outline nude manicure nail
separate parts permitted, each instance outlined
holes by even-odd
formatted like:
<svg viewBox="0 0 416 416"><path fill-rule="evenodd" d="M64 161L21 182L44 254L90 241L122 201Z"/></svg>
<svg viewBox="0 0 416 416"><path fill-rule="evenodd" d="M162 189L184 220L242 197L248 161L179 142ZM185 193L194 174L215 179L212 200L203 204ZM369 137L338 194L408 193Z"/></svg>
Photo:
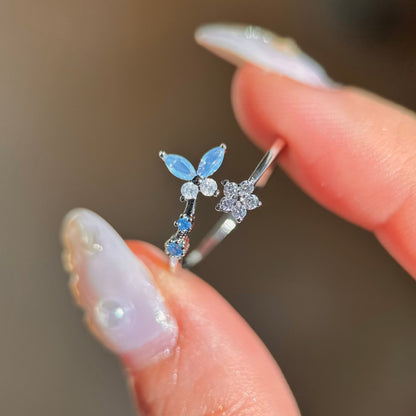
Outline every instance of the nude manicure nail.
<svg viewBox="0 0 416 416"><path fill-rule="evenodd" d="M313 59L301 51L293 39L281 37L267 30L254 26L248 26L233 24L208 24L199 27L194 34L197 43L229 62L237 66L249 63L270 71L283 75L305 84L318 87L331 88L338 86L335 82L331 80L323 68Z"/></svg>
<svg viewBox="0 0 416 416"><path fill-rule="evenodd" d="M163 297L155 286L148 270L130 250L122 239L110 225L98 215L86 209L75 209L67 214L63 222L62 233L64 267L71 275L70 283L71 291L79 304L84 310L88 324L105 345L117 354L130 357L135 366L144 366L153 360L163 356L175 346L177 337L177 325L166 306Z"/></svg>

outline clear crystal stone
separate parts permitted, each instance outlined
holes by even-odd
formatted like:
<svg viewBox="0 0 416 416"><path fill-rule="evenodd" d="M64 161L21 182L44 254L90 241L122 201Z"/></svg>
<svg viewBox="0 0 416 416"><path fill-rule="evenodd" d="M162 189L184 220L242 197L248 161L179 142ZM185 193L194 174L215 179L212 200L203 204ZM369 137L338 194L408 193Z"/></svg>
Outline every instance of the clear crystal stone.
<svg viewBox="0 0 416 416"><path fill-rule="evenodd" d="M254 191L254 185L250 182L246 180L240 183L238 191L240 196L244 197L249 195L250 194Z"/></svg>
<svg viewBox="0 0 416 416"><path fill-rule="evenodd" d="M232 207L231 210L231 212L233 216L236 220L237 222L241 222L243 220L246 215L247 211L245 207L240 201L236 201Z"/></svg>
<svg viewBox="0 0 416 416"><path fill-rule="evenodd" d="M210 178L207 178L202 181L199 188L201 192L204 196L213 196L217 190L217 184L215 180Z"/></svg>
<svg viewBox="0 0 416 416"><path fill-rule="evenodd" d="M238 196L238 186L236 183L232 182L227 182L224 186L224 194L226 197L233 198L237 198Z"/></svg>
<svg viewBox="0 0 416 416"><path fill-rule="evenodd" d="M218 205L218 209L221 211L226 212L230 212L235 202L235 201L226 197L223 197L219 203Z"/></svg>
<svg viewBox="0 0 416 416"><path fill-rule="evenodd" d="M197 197L198 191L199 191L198 186L191 182L187 182L183 184L181 188L181 195L187 200L194 199Z"/></svg>
<svg viewBox="0 0 416 416"><path fill-rule="evenodd" d="M106 328L112 329L120 325L125 318L128 309L126 306L115 300L109 299L104 299L99 302L95 308L95 315L97 320L99 324Z"/></svg>
<svg viewBox="0 0 416 416"><path fill-rule="evenodd" d="M248 210L252 210L258 207L259 205L259 199L256 195L252 194L251 194L242 200L242 201L244 205Z"/></svg>

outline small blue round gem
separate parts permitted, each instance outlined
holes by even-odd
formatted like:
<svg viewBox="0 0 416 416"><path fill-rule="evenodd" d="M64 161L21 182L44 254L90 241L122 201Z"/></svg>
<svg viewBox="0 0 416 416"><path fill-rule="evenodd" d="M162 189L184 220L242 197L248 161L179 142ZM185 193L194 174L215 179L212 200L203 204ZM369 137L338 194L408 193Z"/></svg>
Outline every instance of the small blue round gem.
<svg viewBox="0 0 416 416"><path fill-rule="evenodd" d="M190 221L186 218L180 218L177 222L178 229L181 231L188 231L191 227L192 225Z"/></svg>
<svg viewBox="0 0 416 416"><path fill-rule="evenodd" d="M183 254L183 249L179 244L175 242L171 242L168 246L168 252L173 256L177 257L181 257Z"/></svg>

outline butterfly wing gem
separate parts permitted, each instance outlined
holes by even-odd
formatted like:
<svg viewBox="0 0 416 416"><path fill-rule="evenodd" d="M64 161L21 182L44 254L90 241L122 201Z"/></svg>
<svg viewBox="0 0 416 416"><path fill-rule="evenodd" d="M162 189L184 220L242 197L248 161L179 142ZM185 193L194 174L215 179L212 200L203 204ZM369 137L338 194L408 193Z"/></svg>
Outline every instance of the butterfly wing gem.
<svg viewBox="0 0 416 416"><path fill-rule="evenodd" d="M223 143L221 145L214 148L205 153L202 157L198 167L197 174L201 179L200 180L199 189L204 196L214 196L218 195L218 188L217 184L215 180L208 177L217 171L221 165L223 161L225 153L226 147Z"/></svg>
<svg viewBox="0 0 416 416"><path fill-rule="evenodd" d="M183 180L192 180L197 174L195 169L191 163L185 158L179 155L173 154L167 154L164 152L160 152L159 155L162 159L170 172L176 177Z"/></svg>
<svg viewBox="0 0 416 416"><path fill-rule="evenodd" d="M226 146L223 144L212 149L205 153L201 159L198 167L197 174L202 178L206 178L210 176L216 172L222 164L225 154Z"/></svg>

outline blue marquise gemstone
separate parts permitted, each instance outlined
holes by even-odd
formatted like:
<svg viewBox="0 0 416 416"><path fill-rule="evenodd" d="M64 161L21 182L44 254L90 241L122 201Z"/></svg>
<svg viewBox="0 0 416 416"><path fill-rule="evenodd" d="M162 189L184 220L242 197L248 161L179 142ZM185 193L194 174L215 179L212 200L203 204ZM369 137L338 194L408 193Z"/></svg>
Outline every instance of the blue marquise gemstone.
<svg viewBox="0 0 416 416"><path fill-rule="evenodd" d="M185 158L179 155L171 154L166 154L163 159L169 171L175 176L180 179L185 180L192 180L196 175L195 169L191 163Z"/></svg>
<svg viewBox="0 0 416 416"><path fill-rule="evenodd" d="M177 222L178 229L181 231L188 231L191 227L192 225L190 221L186 218L180 218Z"/></svg>
<svg viewBox="0 0 416 416"><path fill-rule="evenodd" d="M179 244L175 242L171 242L168 246L168 252L173 256L177 257L181 257L183 254L183 249L180 244Z"/></svg>
<svg viewBox="0 0 416 416"><path fill-rule="evenodd" d="M210 176L218 170L222 163L225 155L225 150L221 145L210 150L204 154L200 162L197 172L197 174L203 178Z"/></svg>

